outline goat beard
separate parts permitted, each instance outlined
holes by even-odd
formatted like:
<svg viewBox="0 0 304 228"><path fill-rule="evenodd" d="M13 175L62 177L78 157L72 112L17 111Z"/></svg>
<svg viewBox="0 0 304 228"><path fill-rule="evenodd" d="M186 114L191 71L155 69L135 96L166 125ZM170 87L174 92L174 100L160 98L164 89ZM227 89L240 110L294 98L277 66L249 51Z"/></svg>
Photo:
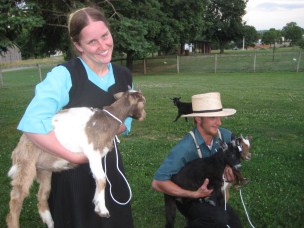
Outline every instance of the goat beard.
<svg viewBox="0 0 304 228"><path fill-rule="evenodd" d="M238 190L245 185L249 184L250 181L244 177L242 175L240 172L240 171L233 169L233 172L235 179L233 183L235 189Z"/></svg>

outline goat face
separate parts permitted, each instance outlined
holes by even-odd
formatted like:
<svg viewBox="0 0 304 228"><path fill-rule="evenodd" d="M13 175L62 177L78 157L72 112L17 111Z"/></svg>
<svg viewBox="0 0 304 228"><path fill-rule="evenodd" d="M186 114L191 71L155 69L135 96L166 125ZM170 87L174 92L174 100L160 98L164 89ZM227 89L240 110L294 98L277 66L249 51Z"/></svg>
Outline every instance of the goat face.
<svg viewBox="0 0 304 228"><path fill-rule="evenodd" d="M174 105L177 106L177 105L180 101L181 97L175 97L170 99L172 100Z"/></svg>
<svg viewBox="0 0 304 228"><path fill-rule="evenodd" d="M244 160L250 160L251 158L250 147L250 143L251 137L247 136L244 138L241 134L240 138L239 138L242 151L241 152L241 158Z"/></svg>
<svg viewBox="0 0 304 228"><path fill-rule="evenodd" d="M145 98L141 92L139 91L129 91L131 92L127 92L128 99L127 99L128 101L132 106L129 116L140 121L142 121L145 119L146 115L146 111L144 110L145 102Z"/></svg>
<svg viewBox="0 0 304 228"><path fill-rule="evenodd" d="M240 140L238 139L234 140L232 140L231 143L225 144L227 143L221 142L220 143L221 149L223 150L224 154L224 159L225 163L229 165L231 167L236 170L239 170L241 167L241 151Z"/></svg>

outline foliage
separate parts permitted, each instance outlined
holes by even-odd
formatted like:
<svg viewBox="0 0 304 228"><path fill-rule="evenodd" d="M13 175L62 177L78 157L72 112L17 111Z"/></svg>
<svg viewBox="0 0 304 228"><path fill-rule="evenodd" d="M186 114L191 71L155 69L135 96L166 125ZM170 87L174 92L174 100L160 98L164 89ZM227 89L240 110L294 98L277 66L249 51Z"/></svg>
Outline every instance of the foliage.
<svg viewBox="0 0 304 228"><path fill-rule="evenodd" d="M69 50L69 40L67 36L67 14L75 9L86 5L95 4L104 9L105 13L110 19L112 27L112 33L115 39L116 53L117 56L126 55L128 60L128 66L131 70L133 60L142 58L161 50L166 53L170 52L186 41L193 40L202 30L204 21L203 18L204 8L206 0L195 0L187 1L173 0L169 1L159 0L144 1L140 0L133 0L127 1L123 0L111 1L73 1L66 2L62 5L62 1L56 0L51 2L34 0L30 0L26 3L33 3L39 10L36 14L42 16L45 26L28 30L23 30L23 34L18 40L27 55L31 53L27 50L34 50L32 54L41 56L51 54L57 50L61 50L66 54Z"/></svg>
<svg viewBox="0 0 304 228"><path fill-rule="evenodd" d="M24 1L20 0L21 1L11 0L2 0L0 6L0 53L3 51L7 51L7 47L13 45L16 39L23 28L31 28L42 27L43 21L41 17L35 13L36 9L35 5L29 4L25 5Z"/></svg>
<svg viewBox="0 0 304 228"><path fill-rule="evenodd" d="M294 22L289 22L291 23L287 23L286 26L284 26L282 30L282 34L285 38L286 41L290 41L291 42L290 45L293 46L298 44L302 39L302 35L304 34L304 30L300 27L296 25L298 24Z"/></svg>
<svg viewBox="0 0 304 228"><path fill-rule="evenodd" d="M116 49L119 53L126 54L127 60L127 64L128 68L132 69L133 60L142 58L146 57L150 53L158 52L158 48L155 44L153 38L159 34L161 29L161 24L157 20L161 13L159 8L160 6L156 0L152 1L139 1L135 0L131 1L125 1L121 0L113 3L113 7L115 8L116 15L112 16L110 20L112 28L111 30L114 38Z"/></svg>
<svg viewBox="0 0 304 228"><path fill-rule="evenodd" d="M233 40L242 39L243 35L242 31L243 25L242 21L242 17L245 13L246 4L248 0L232 0L228 1L224 0L210 0L210 3L208 4L205 19L207 26L204 32L209 40L215 40L219 43L220 53L224 53L224 48L229 42Z"/></svg>
<svg viewBox="0 0 304 228"><path fill-rule="evenodd" d="M128 68L132 70L133 61L135 57L142 58L146 57L147 53L155 51L156 47L150 42L145 39L145 35L148 33L146 25L142 21L126 18L121 17L121 21L117 21L112 23L113 31L115 31L113 34L116 45L116 49L120 52L125 53L127 58L127 64ZM132 37L132 39L129 38Z"/></svg>
<svg viewBox="0 0 304 228"><path fill-rule="evenodd" d="M304 157L302 149L304 122L302 115L304 111L303 73L226 73L222 74L206 73L193 73L197 66L192 66L186 74L165 74L141 75L134 77L135 86L140 84L146 97L146 103L147 119L143 122L134 121L131 134L127 137L120 137L121 142L119 146L123 156L126 173L133 192L132 205L135 227L144 227L155 228L164 227L164 218L163 195L151 190L151 183L154 173L170 150L193 126L192 121L186 122L182 119L175 123L172 122L178 113L170 98L181 95L183 101L191 101L191 95L211 91L221 91L223 106L237 109L236 115L223 119L223 126L232 130L235 134L252 135L252 160L243 163L242 170L243 174L250 180L250 184L242 189L243 198L250 218L255 227L304 227L302 216L304 212L303 206L304 198L302 189L303 165ZM11 164L10 155L21 134L16 130L16 126L33 94L35 85L38 81L37 69L17 71L4 72L5 88L0 88L0 123L1 127L0 138L0 156L1 160L0 173L0 227L5 227L5 217L8 211L8 204L10 187L8 178L6 174ZM38 185L34 185L24 204L21 214L21 227L45 227L38 216L36 196ZM250 227L240 200L239 192L231 190L230 202L240 216L245 228ZM185 221L178 213L177 227L185 227Z"/></svg>
<svg viewBox="0 0 304 228"><path fill-rule="evenodd" d="M173 43L170 44L171 48L179 48L182 52L184 43L190 43L201 38L206 22L204 16L206 11L206 7L209 1L205 0L169 0L171 1L164 0L160 0L162 6L161 10L165 13L162 24L163 26L170 25L171 28L168 28L166 34L169 35L165 37L161 34L162 43L164 38L167 39L172 39L172 35L176 37ZM165 47L165 51L169 49Z"/></svg>
<svg viewBox="0 0 304 228"><path fill-rule="evenodd" d="M281 31L274 29L276 28L271 28L271 29L267 31L263 34L262 41L263 43L267 44L271 44L275 45L275 43L283 41L282 40L282 35Z"/></svg>
<svg viewBox="0 0 304 228"><path fill-rule="evenodd" d="M263 35L262 39L262 43L268 44L272 44L273 46L273 60L274 62L275 55L275 51L276 43L278 43L282 42L282 35L281 31L274 29L276 28L271 28L270 30L266 31Z"/></svg>
<svg viewBox="0 0 304 228"><path fill-rule="evenodd" d="M302 49L304 49L304 38L302 38L299 42L299 47Z"/></svg>
<svg viewBox="0 0 304 228"><path fill-rule="evenodd" d="M245 39L245 47L250 46L255 46L255 44L257 41L259 37L259 36L255 28L256 27L245 25L243 29L243 35Z"/></svg>

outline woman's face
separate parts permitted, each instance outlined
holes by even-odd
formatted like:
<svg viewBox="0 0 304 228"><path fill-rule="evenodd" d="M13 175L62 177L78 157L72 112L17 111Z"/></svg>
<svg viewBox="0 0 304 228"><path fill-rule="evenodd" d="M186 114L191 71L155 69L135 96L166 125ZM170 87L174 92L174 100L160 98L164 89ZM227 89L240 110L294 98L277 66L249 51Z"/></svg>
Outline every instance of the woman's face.
<svg viewBox="0 0 304 228"><path fill-rule="evenodd" d="M106 64L110 62L112 57L113 47L114 45L112 36L108 28L104 22L100 21L91 21L87 26L83 28L80 34L80 40L78 43L74 43L77 49L81 54L81 56L85 62L89 65L94 64Z"/></svg>

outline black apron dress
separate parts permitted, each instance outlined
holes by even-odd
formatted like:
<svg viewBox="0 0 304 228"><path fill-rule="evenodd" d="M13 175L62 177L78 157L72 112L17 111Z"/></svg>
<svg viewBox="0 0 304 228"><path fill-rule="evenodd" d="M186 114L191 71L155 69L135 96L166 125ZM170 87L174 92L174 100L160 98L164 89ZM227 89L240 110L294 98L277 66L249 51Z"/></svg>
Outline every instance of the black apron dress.
<svg viewBox="0 0 304 228"><path fill-rule="evenodd" d="M110 218L103 218L96 214L94 210L95 206L92 201L94 197L96 185L88 164L81 164L77 168L57 173L53 173L51 187L52 187L49 199L50 210L54 221L55 228L133 228L133 222L130 203L124 205L120 205L113 201L110 195L109 184L106 184L105 195L105 204L110 214ZM69 103L63 108L82 107L102 108L113 103L115 99L114 94L128 90L128 86L132 86L132 76L128 69L119 65L112 64L115 80L115 84L110 87L107 92L98 87L89 80L84 67L79 58L75 58L63 65L68 69L71 75L72 83L72 87L69 93ZM117 201L124 202L128 200L130 195L128 187L125 181L117 169L116 164L117 155L114 149L107 154L106 162L107 170L106 174L112 185L112 194ZM124 173L121 155L118 150L119 169ZM101 160L104 165L104 159Z"/></svg>

